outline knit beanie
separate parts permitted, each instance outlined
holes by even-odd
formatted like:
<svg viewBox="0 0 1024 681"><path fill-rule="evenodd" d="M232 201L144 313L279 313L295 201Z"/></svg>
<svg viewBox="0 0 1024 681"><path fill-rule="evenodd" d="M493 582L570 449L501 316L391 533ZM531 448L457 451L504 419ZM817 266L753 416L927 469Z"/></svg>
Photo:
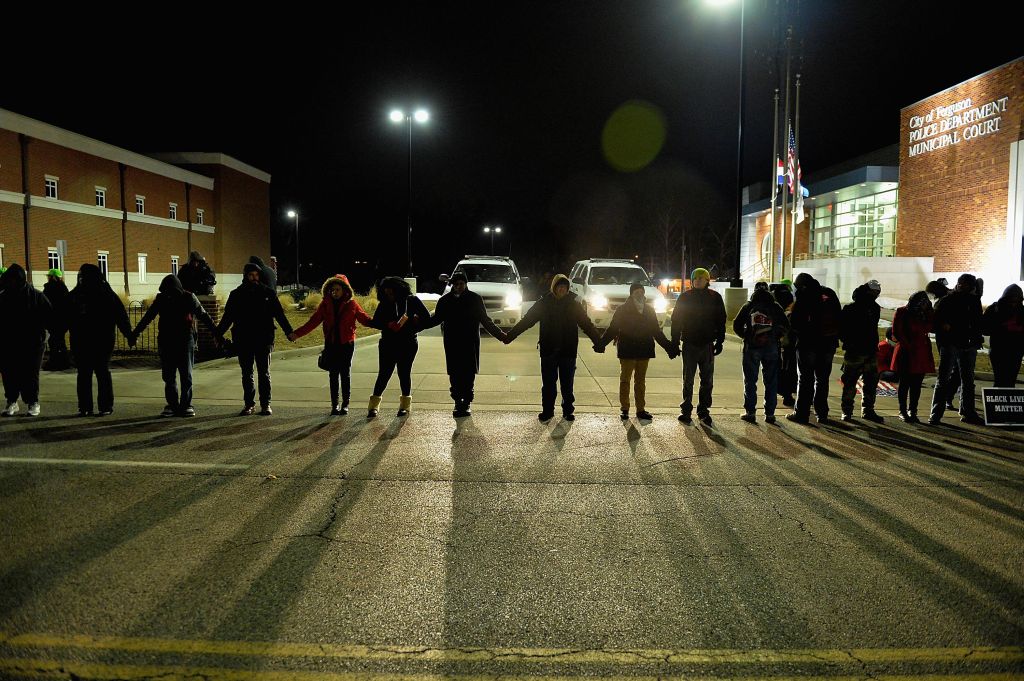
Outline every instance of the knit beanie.
<svg viewBox="0 0 1024 681"><path fill-rule="evenodd" d="M691 277L691 281L701 277L710 280L711 278L709 271L704 268L697 268L692 271Z"/></svg>

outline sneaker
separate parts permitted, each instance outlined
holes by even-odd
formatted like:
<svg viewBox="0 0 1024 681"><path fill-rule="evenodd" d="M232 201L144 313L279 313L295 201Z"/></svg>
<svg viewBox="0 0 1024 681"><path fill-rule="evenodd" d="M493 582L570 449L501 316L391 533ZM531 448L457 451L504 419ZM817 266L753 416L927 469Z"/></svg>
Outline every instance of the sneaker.
<svg viewBox="0 0 1024 681"><path fill-rule="evenodd" d="M653 415L646 411L637 411L637 418L643 420L653 420Z"/></svg>
<svg viewBox="0 0 1024 681"><path fill-rule="evenodd" d="M338 407L338 411L339 415L348 415L349 411L349 408L347 403L345 403Z"/></svg>
<svg viewBox="0 0 1024 681"><path fill-rule="evenodd" d="M776 423L776 417L773 415L766 415L764 421L765 419L765 423L771 425Z"/></svg>
<svg viewBox="0 0 1024 681"><path fill-rule="evenodd" d="M553 412L545 412L538 413L538 420L542 422L546 422L553 418L554 414Z"/></svg>
<svg viewBox="0 0 1024 681"><path fill-rule="evenodd" d="M245 405L238 415L241 416L248 416L254 414L255 410L255 405Z"/></svg>
<svg viewBox="0 0 1024 681"><path fill-rule="evenodd" d="M92 412L89 410L79 410L77 414L78 417L87 417L92 416Z"/></svg>
<svg viewBox="0 0 1024 681"><path fill-rule="evenodd" d="M985 425L985 420L976 413L971 413L960 417L960 421L967 424L972 425ZM31 413L31 406L30 408L30 415ZM39 405L33 405L37 407Z"/></svg>
<svg viewBox="0 0 1024 681"><path fill-rule="evenodd" d="M822 415L816 415L816 421L818 424L825 425L829 424L831 421L827 413Z"/></svg>
<svg viewBox="0 0 1024 681"><path fill-rule="evenodd" d="M912 424L920 424L921 422L917 415L915 414L909 414L907 419L906 422Z"/></svg>
<svg viewBox="0 0 1024 681"><path fill-rule="evenodd" d="M685 413L681 413L678 417L678 421L688 425L692 423L692 419L690 414Z"/></svg>
<svg viewBox="0 0 1024 681"><path fill-rule="evenodd" d="M930 425L933 426L937 426L942 424L942 422L941 418L935 417L930 417L927 422L929 426Z"/></svg>
<svg viewBox="0 0 1024 681"><path fill-rule="evenodd" d="M461 408L453 410L452 414L454 418L462 418L467 417L471 415L471 411L467 408Z"/></svg>
<svg viewBox="0 0 1024 681"><path fill-rule="evenodd" d="M853 415L849 413L843 413L840 419L844 422L852 422L853 420Z"/></svg>
<svg viewBox="0 0 1024 681"><path fill-rule="evenodd" d="M189 406L182 411L180 415L183 417L191 418L196 416L196 412L193 407Z"/></svg>
<svg viewBox="0 0 1024 681"><path fill-rule="evenodd" d="M874 423L884 423L884 418L876 412L872 410L863 413L862 416L864 419Z"/></svg>
<svg viewBox="0 0 1024 681"><path fill-rule="evenodd" d="M698 417L701 423L709 427L713 425L712 417L708 414L703 414Z"/></svg>
<svg viewBox="0 0 1024 681"><path fill-rule="evenodd" d="M102 417L112 415L113 413L113 409L106 409L100 411L95 414L99 417Z"/></svg>
<svg viewBox="0 0 1024 681"><path fill-rule="evenodd" d="M172 417L177 414L177 410L168 405L167 404L160 414L161 417Z"/></svg>
<svg viewBox="0 0 1024 681"><path fill-rule="evenodd" d="M620 411L620 416L621 420L627 420L630 418L629 413L629 411L624 409Z"/></svg>
<svg viewBox="0 0 1024 681"><path fill-rule="evenodd" d="M900 412L898 417L902 422L907 423L913 423L910 415L906 412Z"/></svg>
<svg viewBox="0 0 1024 681"><path fill-rule="evenodd" d="M3 410L2 415L6 417L13 416L19 411L19 407L17 402L8 402L5 409Z"/></svg>
<svg viewBox="0 0 1024 681"><path fill-rule="evenodd" d="M786 419L791 422L799 424L809 424L809 416L805 416L798 413L794 411L786 415Z"/></svg>
<svg viewBox="0 0 1024 681"><path fill-rule="evenodd" d="M740 418L744 421L750 423L756 423L756 417L755 413L751 412L745 412Z"/></svg>
<svg viewBox="0 0 1024 681"><path fill-rule="evenodd" d="M29 405L27 412L28 416L33 417L40 415L40 403L36 402Z"/></svg>
<svg viewBox="0 0 1024 681"><path fill-rule="evenodd" d="M571 422L575 420L575 417L573 413L568 413L570 414L565 414L563 415L563 419Z"/></svg>
<svg viewBox="0 0 1024 681"><path fill-rule="evenodd" d="M953 403L950 399L946 404L945 407L946 410L955 412L959 410L958 409Z"/></svg>
<svg viewBox="0 0 1024 681"><path fill-rule="evenodd" d="M264 416L268 416L274 414L271 407L268 403L267 405L263 405L258 415Z"/></svg>

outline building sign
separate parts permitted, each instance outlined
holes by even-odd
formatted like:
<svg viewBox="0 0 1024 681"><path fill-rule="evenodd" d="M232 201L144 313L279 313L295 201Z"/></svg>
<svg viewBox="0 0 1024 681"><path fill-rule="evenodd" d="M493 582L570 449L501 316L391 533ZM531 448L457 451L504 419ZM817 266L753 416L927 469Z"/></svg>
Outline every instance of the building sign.
<svg viewBox="0 0 1024 681"><path fill-rule="evenodd" d="M984 408L984 416L986 425L995 426L1019 426L1024 425L1024 388L982 388L982 397Z"/></svg>
<svg viewBox="0 0 1024 681"><path fill-rule="evenodd" d="M1009 98L1005 96L994 100L976 104L970 97L946 106L936 106L926 114L912 116L909 121L909 149L908 156L912 157L998 132L1002 121L1002 114L1006 112Z"/></svg>

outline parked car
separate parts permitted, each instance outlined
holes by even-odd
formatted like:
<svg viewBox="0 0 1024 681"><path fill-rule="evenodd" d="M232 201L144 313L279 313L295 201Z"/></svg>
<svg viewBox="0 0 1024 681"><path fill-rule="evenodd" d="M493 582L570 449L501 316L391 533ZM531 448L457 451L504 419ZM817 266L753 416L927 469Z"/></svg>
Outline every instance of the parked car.
<svg viewBox="0 0 1024 681"><path fill-rule="evenodd" d="M469 288L481 296L488 314L494 324L502 328L511 328L521 319L523 298L522 281L515 264L511 258L499 256L466 255L456 266L452 273L461 272L465 274L469 282ZM450 290L450 275L443 274L439 278L445 283L444 294Z"/></svg>
<svg viewBox="0 0 1024 681"><path fill-rule="evenodd" d="M607 328L616 309L628 299L630 286L636 282L644 286L647 299L653 306L660 323L664 324L668 316L670 301L656 286L645 270L630 259L593 259L578 261L570 271L571 289L581 300L591 319L599 328Z"/></svg>

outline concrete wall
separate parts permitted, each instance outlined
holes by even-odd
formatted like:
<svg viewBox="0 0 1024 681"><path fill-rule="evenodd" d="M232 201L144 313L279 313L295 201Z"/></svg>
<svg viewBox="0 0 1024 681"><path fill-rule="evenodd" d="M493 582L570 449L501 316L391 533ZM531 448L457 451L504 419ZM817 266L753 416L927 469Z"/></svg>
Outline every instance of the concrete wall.
<svg viewBox="0 0 1024 681"><path fill-rule="evenodd" d="M860 258L831 258L800 261L794 273L808 272L824 285L834 289L843 303L850 302L854 288L871 279L876 279L882 285L882 297L906 301L912 293L924 289L928 282L933 279L933 257L864 257Z"/></svg>

